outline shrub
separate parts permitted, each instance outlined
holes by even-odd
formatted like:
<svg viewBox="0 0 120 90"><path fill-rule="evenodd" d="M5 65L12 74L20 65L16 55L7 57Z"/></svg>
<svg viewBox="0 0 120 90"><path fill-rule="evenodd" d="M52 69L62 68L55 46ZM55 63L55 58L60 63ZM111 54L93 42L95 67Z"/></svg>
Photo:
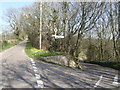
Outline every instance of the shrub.
<svg viewBox="0 0 120 90"><path fill-rule="evenodd" d="M8 43L5 39L2 43L2 46L5 45L9 44Z"/></svg>

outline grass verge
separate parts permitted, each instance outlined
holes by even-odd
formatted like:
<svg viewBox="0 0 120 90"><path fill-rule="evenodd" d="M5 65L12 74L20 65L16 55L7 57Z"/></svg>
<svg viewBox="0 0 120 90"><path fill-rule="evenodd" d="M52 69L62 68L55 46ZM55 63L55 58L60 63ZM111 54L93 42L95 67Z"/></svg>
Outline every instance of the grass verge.
<svg viewBox="0 0 120 90"><path fill-rule="evenodd" d="M120 70L120 62L116 62L110 61L112 62L108 61L85 61L85 63L97 64L105 67L109 67L117 70Z"/></svg>
<svg viewBox="0 0 120 90"><path fill-rule="evenodd" d="M41 50L39 50L33 47L30 42L27 42L26 44L25 51L28 56L32 58L38 58L38 59L42 57L53 56L60 55L64 55L62 53L58 52L52 52Z"/></svg>
<svg viewBox="0 0 120 90"><path fill-rule="evenodd" d="M52 56L65 55L63 53L59 52L52 52L41 50L39 50L33 47L30 42L27 42L26 44L25 51L28 56L35 59L43 61L49 63L56 65L63 66L64 67L68 67L74 69L81 69L78 67L71 67L64 65L63 65L49 61L47 61L42 57Z"/></svg>
<svg viewBox="0 0 120 90"><path fill-rule="evenodd" d="M4 43L1 45L0 46L0 52L5 50L15 45L16 45L21 42L19 39L18 41L11 43Z"/></svg>

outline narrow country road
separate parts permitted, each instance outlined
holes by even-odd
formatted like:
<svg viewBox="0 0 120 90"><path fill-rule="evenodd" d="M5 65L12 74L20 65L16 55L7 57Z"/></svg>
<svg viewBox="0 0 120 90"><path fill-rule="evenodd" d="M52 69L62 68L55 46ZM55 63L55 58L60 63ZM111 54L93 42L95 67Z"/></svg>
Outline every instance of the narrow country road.
<svg viewBox="0 0 120 90"><path fill-rule="evenodd" d="M2 73L1 79L0 77L0 86L4 88L9 88L7 87L14 88L34 88L41 87L41 86L45 88L114 88L118 87L118 85L114 85L113 83L116 76L118 76L118 71L110 68L104 67L97 65L87 64L83 64L88 67L85 69L73 69L66 67L59 66L47 63L41 61L35 60L30 59L25 53L24 50L25 46L25 42L22 42L22 43L11 48L5 51L0 53Z"/></svg>
<svg viewBox="0 0 120 90"><path fill-rule="evenodd" d="M20 88L24 87L23 88L29 87L32 88L36 87L36 80L34 76L34 73L32 69L31 65L29 61L29 57L26 55L24 51L25 43L21 43L21 44L15 46L1 53L2 55L1 54L2 58L2 87Z"/></svg>

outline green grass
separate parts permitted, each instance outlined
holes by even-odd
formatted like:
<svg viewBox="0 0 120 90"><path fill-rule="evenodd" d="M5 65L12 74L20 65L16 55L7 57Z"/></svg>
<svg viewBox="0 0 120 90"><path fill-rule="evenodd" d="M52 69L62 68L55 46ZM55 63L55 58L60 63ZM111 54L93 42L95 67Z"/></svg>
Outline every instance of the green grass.
<svg viewBox="0 0 120 90"><path fill-rule="evenodd" d="M118 70L120 70L120 62L107 61L85 61L86 63L97 64L103 66L112 68Z"/></svg>
<svg viewBox="0 0 120 90"><path fill-rule="evenodd" d="M59 55L63 55L61 53L57 52L50 52L46 53L42 52L43 53L36 53L34 56L38 58L41 57L54 56Z"/></svg>
<svg viewBox="0 0 120 90"><path fill-rule="evenodd" d="M21 42L19 41L15 41L17 42L9 43L4 43L0 45L0 52L5 50L13 46L18 44L19 43Z"/></svg>
<svg viewBox="0 0 120 90"><path fill-rule="evenodd" d="M33 48L31 44L29 43L31 42L27 42L26 44L25 51L26 53L29 57L33 57L31 50Z"/></svg>
<svg viewBox="0 0 120 90"><path fill-rule="evenodd" d="M45 51L41 50L43 51L33 48L35 47L32 47L31 43L29 42L26 43L25 51L28 56L32 58L38 58L38 59L42 57L53 56L60 55L64 55L62 53L58 52L51 52ZM40 51L40 52L39 53L39 51Z"/></svg>

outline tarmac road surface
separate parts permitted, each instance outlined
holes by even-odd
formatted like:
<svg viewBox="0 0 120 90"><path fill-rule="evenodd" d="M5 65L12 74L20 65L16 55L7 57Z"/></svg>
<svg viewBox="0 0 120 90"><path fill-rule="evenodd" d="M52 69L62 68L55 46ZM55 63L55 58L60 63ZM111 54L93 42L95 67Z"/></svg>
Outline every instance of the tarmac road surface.
<svg viewBox="0 0 120 90"><path fill-rule="evenodd" d="M23 42L15 46L0 53L1 69L2 70L0 70L2 74L0 74L0 84L1 88L35 88L39 87L46 88L114 88L119 87L119 84L114 84L112 83L117 81L116 79L118 75L118 71L110 68L104 67L98 65L82 63L88 68L84 69L73 69L66 67L59 66L48 63L42 62L43 61L34 60L30 58L25 54L24 50L25 46L25 42Z"/></svg>

